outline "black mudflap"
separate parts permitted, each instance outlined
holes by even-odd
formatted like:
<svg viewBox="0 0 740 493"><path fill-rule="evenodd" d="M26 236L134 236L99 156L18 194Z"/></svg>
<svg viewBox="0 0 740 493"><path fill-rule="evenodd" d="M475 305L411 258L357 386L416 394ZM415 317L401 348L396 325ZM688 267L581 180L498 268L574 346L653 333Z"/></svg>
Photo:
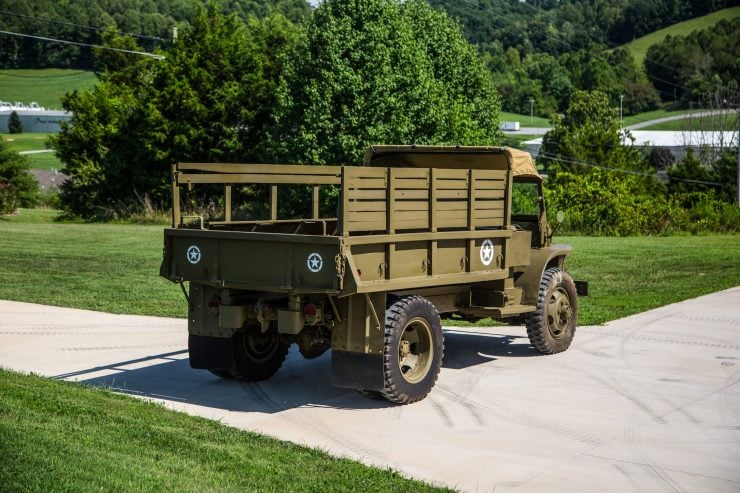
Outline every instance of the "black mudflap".
<svg viewBox="0 0 740 493"><path fill-rule="evenodd" d="M382 355L354 353L336 350L332 350L332 382L334 386L363 390L371 390L382 391L384 387L383 368L383 359Z"/></svg>
<svg viewBox="0 0 740 493"><path fill-rule="evenodd" d="M190 367L197 369L201 369L218 370L230 372L235 370L235 364L233 350L232 337L225 338L194 335L190 334L188 341L189 349Z"/></svg>

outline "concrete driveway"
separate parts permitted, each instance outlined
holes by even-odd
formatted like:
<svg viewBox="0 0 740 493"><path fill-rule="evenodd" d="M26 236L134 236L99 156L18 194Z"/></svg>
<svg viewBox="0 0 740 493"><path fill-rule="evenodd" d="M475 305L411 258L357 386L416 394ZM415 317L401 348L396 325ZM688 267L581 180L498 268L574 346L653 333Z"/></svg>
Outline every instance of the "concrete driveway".
<svg viewBox="0 0 740 493"><path fill-rule="evenodd" d="M407 475L469 491L624 491L675 492L689 491L740 492L740 287L595 327L580 327L570 351L550 357L534 355L522 327L447 329L445 366L433 392L422 402L407 406L395 406L331 386L329 357L306 362L293 350L278 375L265 383L247 384L219 379L205 372L188 368L185 320L119 315L0 301L0 365L7 368L112 387L119 391L161 400L172 408L357 459L370 464L397 469Z"/></svg>

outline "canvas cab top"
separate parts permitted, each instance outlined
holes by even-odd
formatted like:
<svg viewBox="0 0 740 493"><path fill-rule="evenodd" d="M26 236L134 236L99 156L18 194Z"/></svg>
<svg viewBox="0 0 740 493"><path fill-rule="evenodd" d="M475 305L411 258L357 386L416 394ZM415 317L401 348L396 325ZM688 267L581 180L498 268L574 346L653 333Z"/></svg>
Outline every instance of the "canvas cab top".
<svg viewBox="0 0 740 493"><path fill-rule="evenodd" d="M364 166L400 167L413 168L479 169L500 170L512 171L512 176L541 180L530 154L524 151L507 147L473 146L431 146L409 145L378 145L369 147L364 156Z"/></svg>

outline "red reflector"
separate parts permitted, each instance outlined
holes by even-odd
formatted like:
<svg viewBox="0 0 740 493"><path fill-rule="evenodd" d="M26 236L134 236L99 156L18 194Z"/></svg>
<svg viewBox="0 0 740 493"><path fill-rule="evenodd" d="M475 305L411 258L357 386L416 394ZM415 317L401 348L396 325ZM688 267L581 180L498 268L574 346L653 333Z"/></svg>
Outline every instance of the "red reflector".
<svg viewBox="0 0 740 493"><path fill-rule="evenodd" d="M208 308L217 308L220 306L221 302L220 298L216 295L215 295L209 300L208 304Z"/></svg>
<svg viewBox="0 0 740 493"><path fill-rule="evenodd" d="M313 303L309 303L304 306L304 314L307 316L312 317L316 316L317 312L317 308L316 307Z"/></svg>

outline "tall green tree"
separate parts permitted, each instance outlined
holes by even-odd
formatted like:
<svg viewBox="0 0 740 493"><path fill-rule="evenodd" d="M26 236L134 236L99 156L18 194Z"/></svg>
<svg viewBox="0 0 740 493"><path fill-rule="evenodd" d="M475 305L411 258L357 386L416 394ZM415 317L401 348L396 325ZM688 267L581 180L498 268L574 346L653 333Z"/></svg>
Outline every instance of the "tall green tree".
<svg viewBox="0 0 740 493"><path fill-rule="evenodd" d="M620 125L618 110L611 105L605 93L577 91L571 96L566 114L552 118L553 129L546 134L537 161L548 169L547 193L549 206L555 210L565 210L570 228L586 233L612 235L645 234L663 229L670 213L668 203L663 195L663 187L651 173L648 164L638 148L633 147L628 135L624 135Z"/></svg>
<svg viewBox="0 0 740 493"><path fill-rule="evenodd" d="M21 119L16 111L12 111L9 116L8 123L8 132L11 134L18 134L23 133L23 125Z"/></svg>
<svg viewBox="0 0 740 493"><path fill-rule="evenodd" d="M320 4L288 59L279 92L271 149L280 159L300 162L358 164L365 148L376 143L495 144L499 139L498 126L499 96L475 48L467 43L458 24L441 11L432 9L426 2L415 0L404 2L397 0L336 0Z"/></svg>
<svg viewBox="0 0 740 493"><path fill-rule="evenodd" d="M38 184L29 171L29 160L12 149L0 138L0 213L11 213L18 207L31 207L36 204L38 193Z"/></svg>
<svg viewBox="0 0 740 493"><path fill-rule="evenodd" d="M87 217L107 217L120 211L146 194L158 205L167 207L169 166L177 161L241 161L254 159L274 104L283 53L292 43L294 28L282 15L276 14L261 20L251 19L246 26L234 16L224 17L214 2L198 11L191 28L184 30L162 60L105 52L100 62L106 68L99 85L92 90L68 95L64 101L64 108L74 114L71 121L52 142L70 177L61 190L63 207L71 214ZM118 47L129 47L131 40L113 40Z"/></svg>

